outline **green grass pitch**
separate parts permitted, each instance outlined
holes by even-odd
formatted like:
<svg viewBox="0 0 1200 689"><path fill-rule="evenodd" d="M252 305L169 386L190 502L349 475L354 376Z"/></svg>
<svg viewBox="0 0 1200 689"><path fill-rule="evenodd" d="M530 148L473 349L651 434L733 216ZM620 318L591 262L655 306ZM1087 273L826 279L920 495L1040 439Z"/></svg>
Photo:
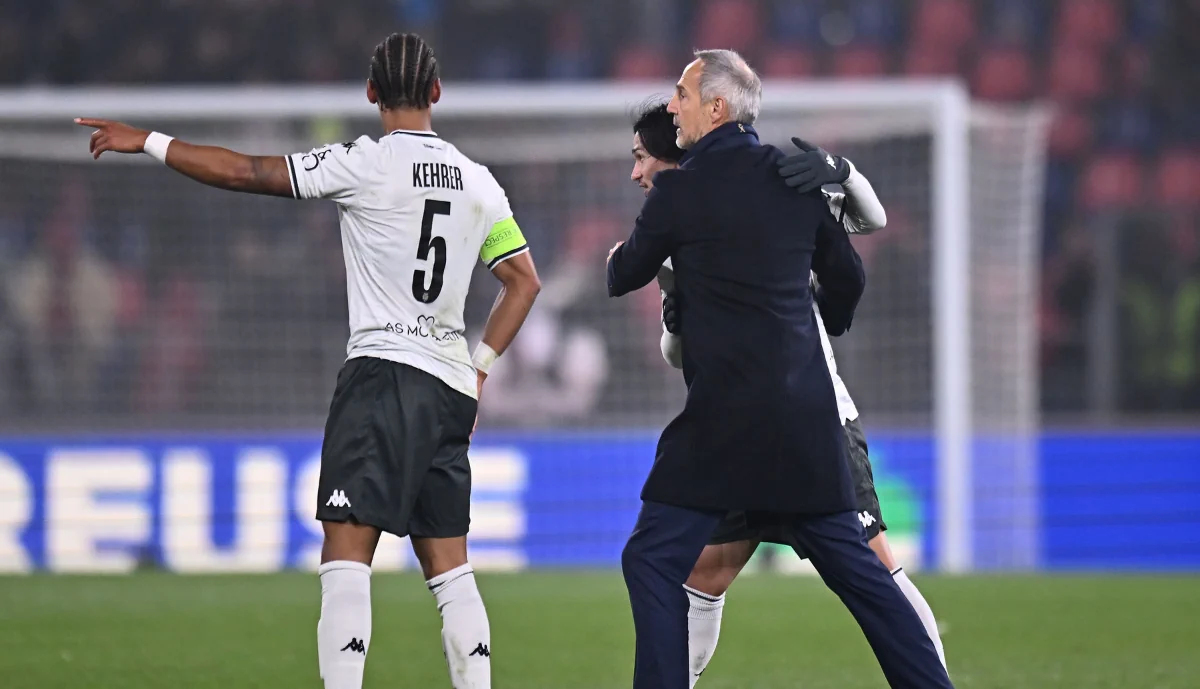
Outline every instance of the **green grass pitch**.
<svg viewBox="0 0 1200 689"><path fill-rule="evenodd" d="M0 685L8 689L320 688L314 655L319 588L315 574L193 577L153 574L118 577L0 577ZM916 578L942 622L952 677L960 689L1028 689L1041 687L1135 689L1200 688L1200 577L1029 577ZM478 578L492 620L493 684L499 689L606 689L631 686L632 627L623 585L617 573L565 573L484 574ZM886 686L865 641L840 603L813 577L745 576L729 594L720 646L699 687L703 689L854 689ZM431 689L449 686L440 645L440 622L430 595L415 574L374 576L374 627L365 687Z"/></svg>

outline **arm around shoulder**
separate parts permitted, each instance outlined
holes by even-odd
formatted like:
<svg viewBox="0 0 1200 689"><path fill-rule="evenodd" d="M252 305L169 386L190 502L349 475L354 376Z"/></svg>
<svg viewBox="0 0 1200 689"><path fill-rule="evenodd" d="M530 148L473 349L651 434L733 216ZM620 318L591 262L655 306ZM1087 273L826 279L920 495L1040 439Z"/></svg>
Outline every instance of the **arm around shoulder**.
<svg viewBox="0 0 1200 689"><path fill-rule="evenodd" d="M607 268L607 282L610 297L619 297L643 287L656 278L662 265L670 256L674 247L672 230L674 223L672 200L676 195L663 190L669 185L671 174L664 172L656 176L656 185L647 197L629 239L614 250L608 259Z"/></svg>

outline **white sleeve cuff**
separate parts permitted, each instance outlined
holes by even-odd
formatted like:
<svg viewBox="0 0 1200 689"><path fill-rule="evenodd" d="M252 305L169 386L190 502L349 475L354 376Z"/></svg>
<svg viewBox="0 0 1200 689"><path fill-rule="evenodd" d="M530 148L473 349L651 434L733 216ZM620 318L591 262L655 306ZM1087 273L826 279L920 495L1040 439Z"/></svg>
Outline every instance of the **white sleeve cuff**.
<svg viewBox="0 0 1200 689"><path fill-rule="evenodd" d="M669 333L664 329L660 339L660 350L665 361L674 368L678 369L682 369L683 365L682 358L682 340L679 336Z"/></svg>
<svg viewBox="0 0 1200 689"><path fill-rule="evenodd" d="M886 226L886 213L874 190L868 179L863 175L847 160L851 169L849 177L841 185L846 194L843 209L847 231L854 233L869 234Z"/></svg>
<svg viewBox="0 0 1200 689"><path fill-rule="evenodd" d="M289 178L292 194L294 199L301 199L298 182L298 179L295 167L295 163L292 155L286 155L285 160L288 168Z"/></svg>

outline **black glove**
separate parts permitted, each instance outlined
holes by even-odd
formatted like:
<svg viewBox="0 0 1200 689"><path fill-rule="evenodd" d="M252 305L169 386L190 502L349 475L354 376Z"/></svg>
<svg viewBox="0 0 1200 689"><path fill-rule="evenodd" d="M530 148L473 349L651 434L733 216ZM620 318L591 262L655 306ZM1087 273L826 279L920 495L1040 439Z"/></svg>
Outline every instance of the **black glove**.
<svg viewBox="0 0 1200 689"><path fill-rule="evenodd" d="M827 184L841 184L849 177L851 169L849 161L844 158L831 155L824 150L797 137L792 137L791 141L801 152L780 159L778 163L780 175L784 177L787 185L794 188L800 193L807 193L820 188Z"/></svg>
<svg viewBox="0 0 1200 689"><path fill-rule="evenodd" d="M662 312L662 318L664 326L669 333L674 334L679 334L679 311L676 299L673 294L667 293L663 295Z"/></svg>

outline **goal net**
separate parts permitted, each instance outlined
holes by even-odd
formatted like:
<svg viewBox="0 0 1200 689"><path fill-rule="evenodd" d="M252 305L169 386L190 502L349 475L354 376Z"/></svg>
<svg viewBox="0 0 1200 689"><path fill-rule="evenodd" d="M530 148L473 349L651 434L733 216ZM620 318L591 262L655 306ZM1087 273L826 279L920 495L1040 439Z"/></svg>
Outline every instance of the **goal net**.
<svg viewBox="0 0 1200 689"><path fill-rule="evenodd" d="M198 143L218 144L251 153L287 153L380 133L378 120L358 86L329 88L14 91L0 99L0 263L8 296L0 313L2 431L282 430L320 428L347 337L344 273L334 205L232 194L202 187L140 156L87 157L87 131L70 123L76 115L120 118ZM839 367L863 416L881 484L895 477L908 502L893 512L935 537L915 546L908 559L930 558L948 569L1035 566L1037 393L1036 314L1045 115L1035 108L998 109L972 104L953 83L906 82L807 85L767 82L758 130L765 140L790 150L789 136L800 136L848 158L871 180L889 215L886 230L853 240L867 267L868 286L852 331L835 342ZM653 288L619 301L606 298L603 261L609 246L628 235L643 198L630 176L630 108L649 95L670 93L670 85L449 86L433 120L438 134L490 169L505 188L543 278L543 293L513 348L495 367L481 411L482 437L499 428L533 434L567 429L627 437L658 430L679 410L685 397L681 377L660 360L658 294ZM565 453L559 460L562 479L644 471L651 457ZM498 287L481 267L474 278L467 309L468 337L476 341ZM538 547L571 547L549 534ZM588 505L561 504L545 509L586 510Z"/></svg>

